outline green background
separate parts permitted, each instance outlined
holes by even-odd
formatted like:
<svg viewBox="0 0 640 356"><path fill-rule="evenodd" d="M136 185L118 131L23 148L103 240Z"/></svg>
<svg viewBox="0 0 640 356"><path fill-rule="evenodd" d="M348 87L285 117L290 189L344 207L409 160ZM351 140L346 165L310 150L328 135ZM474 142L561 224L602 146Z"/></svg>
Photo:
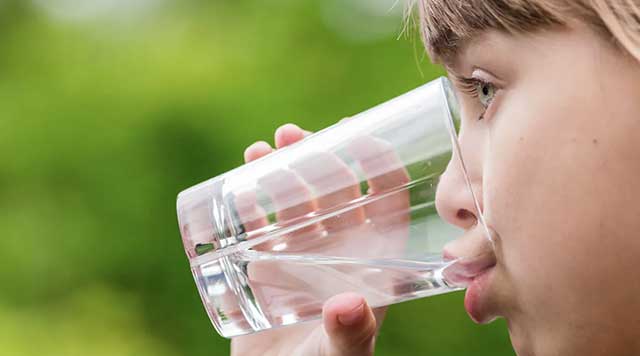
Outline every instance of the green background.
<svg viewBox="0 0 640 356"><path fill-rule="evenodd" d="M413 31L398 40L402 27L402 3L390 10L393 0L213 0L138 0L17 0L0 2L0 198L0 355L227 355L230 343L216 334L201 305L181 243L175 216L175 198L179 191L241 164L243 148L260 138L272 142L275 127L293 121L310 130L317 130L444 74L441 68L431 65ZM484 327L472 324L463 309L463 293L455 293L392 306L379 336L377 355L513 355L503 320Z"/></svg>

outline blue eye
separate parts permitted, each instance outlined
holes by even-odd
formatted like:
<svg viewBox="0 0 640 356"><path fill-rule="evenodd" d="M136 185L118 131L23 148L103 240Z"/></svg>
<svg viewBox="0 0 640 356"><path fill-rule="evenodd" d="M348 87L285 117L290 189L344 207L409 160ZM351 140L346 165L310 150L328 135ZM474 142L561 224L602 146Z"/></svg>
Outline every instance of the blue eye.
<svg viewBox="0 0 640 356"><path fill-rule="evenodd" d="M489 106L494 98L496 91L495 85L486 82L478 81L475 89L479 100L482 105L485 109Z"/></svg>
<svg viewBox="0 0 640 356"><path fill-rule="evenodd" d="M457 77L457 82L461 91L466 93L480 103L484 109L483 112L479 115L478 120L484 119L485 113L494 99L498 91L497 85L479 78L470 77L472 78Z"/></svg>

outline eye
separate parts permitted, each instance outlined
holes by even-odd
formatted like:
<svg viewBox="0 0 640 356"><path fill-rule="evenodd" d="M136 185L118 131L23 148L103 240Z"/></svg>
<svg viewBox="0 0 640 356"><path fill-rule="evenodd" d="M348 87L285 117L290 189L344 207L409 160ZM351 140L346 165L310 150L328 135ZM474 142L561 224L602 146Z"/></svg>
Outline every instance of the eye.
<svg viewBox="0 0 640 356"><path fill-rule="evenodd" d="M491 83L480 81L475 82L475 90L477 94L479 100L482 105L485 109L490 105L495 96L496 90L495 86Z"/></svg>
<svg viewBox="0 0 640 356"><path fill-rule="evenodd" d="M477 119L480 120L484 119L486 111L488 110L496 96L499 93L500 89L496 84L483 78L479 76L465 77L458 76L454 77L456 79L456 83L461 91L465 93L477 103L479 103L482 107L482 112Z"/></svg>

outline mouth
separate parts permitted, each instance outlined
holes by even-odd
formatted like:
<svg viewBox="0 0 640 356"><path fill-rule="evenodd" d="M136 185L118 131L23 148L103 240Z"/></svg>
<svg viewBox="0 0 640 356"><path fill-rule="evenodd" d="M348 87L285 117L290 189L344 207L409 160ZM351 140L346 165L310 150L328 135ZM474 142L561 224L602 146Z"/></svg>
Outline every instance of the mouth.
<svg viewBox="0 0 640 356"><path fill-rule="evenodd" d="M447 281L455 285L467 288L465 296L464 305L468 314L475 323L487 323L494 319L489 310L490 303L490 290L496 264L495 255L491 253L473 257L459 259L444 272Z"/></svg>
<svg viewBox="0 0 640 356"><path fill-rule="evenodd" d="M496 247L493 242L498 235L494 230L490 229L492 239L488 239L483 229L472 229L459 238L446 245L443 250L443 259L452 262L443 272L446 281L454 286L466 288L464 304L466 311L473 321L477 323L487 323L496 318L492 310L494 306L492 288L497 262Z"/></svg>
<svg viewBox="0 0 640 356"><path fill-rule="evenodd" d="M466 310L471 319L475 322L481 324L487 323L496 318L491 313L489 309L490 305L490 290L495 268L492 266L485 269L480 273L474 277L468 285L465 295L464 304Z"/></svg>

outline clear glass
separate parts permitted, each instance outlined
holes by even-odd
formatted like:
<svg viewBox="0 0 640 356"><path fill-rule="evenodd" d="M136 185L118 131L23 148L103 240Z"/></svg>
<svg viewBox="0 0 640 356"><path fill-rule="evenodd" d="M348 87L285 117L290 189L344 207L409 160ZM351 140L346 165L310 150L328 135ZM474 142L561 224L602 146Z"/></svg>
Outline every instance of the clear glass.
<svg viewBox="0 0 640 356"><path fill-rule="evenodd" d="M307 137L300 142L179 193L177 207L180 230L199 293L215 328L223 337L232 337L320 318L323 302L337 293L352 291L363 294L371 306L377 307L464 288L464 278L452 278L457 273L448 273L459 261L445 258L442 247L464 233L440 218L435 207L436 190L441 176L449 164L458 164L464 170L456 138L459 119L455 97L446 78L440 78L394 99ZM467 179L467 195L478 205Z"/></svg>

